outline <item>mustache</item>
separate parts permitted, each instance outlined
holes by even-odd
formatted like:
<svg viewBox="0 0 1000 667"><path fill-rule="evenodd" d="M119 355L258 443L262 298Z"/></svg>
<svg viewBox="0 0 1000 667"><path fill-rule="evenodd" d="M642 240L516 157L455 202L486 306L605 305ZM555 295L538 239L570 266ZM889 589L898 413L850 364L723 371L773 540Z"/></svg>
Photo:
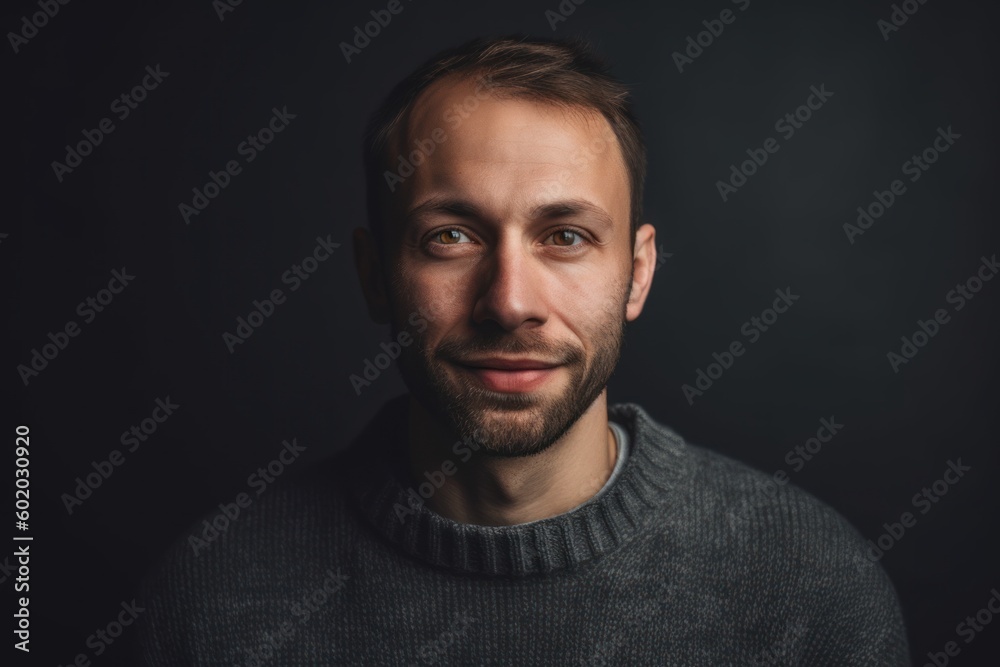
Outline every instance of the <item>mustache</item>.
<svg viewBox="0 0 1000 667"><path fill-rule="evenodd" d="M521 333L516 336L506 335L484 335L466 340L449 339L438 345L434 355L438 358L458 363L463 363L468 360L490 356L513 357L511 356L541 358L563 366L583 361L584 356L581 350L569 343L549 343L541 334Z"/></svg>

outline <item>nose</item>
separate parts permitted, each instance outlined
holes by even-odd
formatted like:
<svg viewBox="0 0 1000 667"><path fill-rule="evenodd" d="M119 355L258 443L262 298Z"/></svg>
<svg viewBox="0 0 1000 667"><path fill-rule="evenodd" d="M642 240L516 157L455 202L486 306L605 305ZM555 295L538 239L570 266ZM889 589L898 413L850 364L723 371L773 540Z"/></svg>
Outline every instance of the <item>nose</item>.
<svg viewBox="0 0 1000 667"><path fill-rule="evenodd" d="M543 291L545 286L538 262L524 246L522 241L509 233L501 237L494 248L481 264L481 275L476 278L481 284L473 314L474 321L478 324L492 321L508 332L527 324L538 326L546 321L548 315Z"/></svg>

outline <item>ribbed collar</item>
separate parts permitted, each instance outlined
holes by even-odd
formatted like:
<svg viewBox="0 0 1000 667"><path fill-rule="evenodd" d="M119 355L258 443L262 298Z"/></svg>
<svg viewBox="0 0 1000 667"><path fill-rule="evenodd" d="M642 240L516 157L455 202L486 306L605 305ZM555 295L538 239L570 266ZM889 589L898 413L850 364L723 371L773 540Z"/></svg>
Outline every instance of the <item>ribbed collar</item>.
<svg viewBox="0 0 1000 667"><path fill-rule="evenodd" d="M628 402L609 406L609 417L628 430L632 445L624 469L606 492L565 513L537 521L509 526L488 526L460 523L435 513L424 504L411 512L410 491L405 470L409 394L404 394L387 402L343 455L342 482L364 516L378 532L403 551L432 565L470 573L513 576L548 573L573 567L610 552L630 540L662 512L670 511L670 498L679 481L687 476L688 459L682 438L654 421L640 406ZM407 510L401 521L400 509Z"/></svg>

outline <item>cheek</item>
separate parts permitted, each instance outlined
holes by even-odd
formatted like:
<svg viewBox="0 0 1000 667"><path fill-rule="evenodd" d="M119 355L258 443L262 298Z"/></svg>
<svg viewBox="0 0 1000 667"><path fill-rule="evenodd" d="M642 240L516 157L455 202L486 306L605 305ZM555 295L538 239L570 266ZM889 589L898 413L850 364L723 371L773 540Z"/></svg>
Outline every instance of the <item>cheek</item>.
<svg viewBox="0 0 1000 667"><path fill-rule="evenodd" d="M422 302L421 309L426 313L425 316L429 322L440 324L443 320L447 319L454 310L455 304L449 302L449 300L442 297L438 294L432 294L429 298Z"/></svg>
<svg viewBox="0 0 1000 667"><path fill-rule="evenodd" d="M462 295L453 281L437 281L432 284L415 280L411 273L409 278L401 280L398 285L399 290L396 295L397 317L414 319L403 321L423 320L419 336L425 340L435 339L441 331L448 329L452 323L461 319L467 311L467 306L462 303Z"/></svg>
<svg viewBox="0 0 1000 667"><path fill-rule="evenodd" d="M397 266L397 272L392 282L395 289L396 300L403 316L415 312L430 323L446 320L460 310L462 295L460 289L468 284L468 280L439 270L432 266L422 266L417 263L410 263L404 256Z"/></svg>
<svg viewBox="0 0 1000 667"><path fill-rule="evenodd" d="M620 305L624 288L621 272L604 271L602 267L591 267L562 281L554 281L550 286L552 297L551 304L572 319L594 323L605 320L610 312L617 309Z"/></svg>
<svg viewBox="0 0 1000 667"><path fill-rule="evenodd" d="M589 294L585 307L577 311L577 316L585 326L590 339L605 338L617 330L625 319L625 313L628 295L625 288L631 283L624 282L620 276L610 277L600 285L600 290L596 289Z"/></svg>
<svg viewBox="0 0 1000 667"><path fill-rule="evenodd" d="M408 301L414 311L418 312L430 324L429 329L435 329L454 316L457 306L453 297L443 295L439 289L427 292L415 291Z"/></svg>

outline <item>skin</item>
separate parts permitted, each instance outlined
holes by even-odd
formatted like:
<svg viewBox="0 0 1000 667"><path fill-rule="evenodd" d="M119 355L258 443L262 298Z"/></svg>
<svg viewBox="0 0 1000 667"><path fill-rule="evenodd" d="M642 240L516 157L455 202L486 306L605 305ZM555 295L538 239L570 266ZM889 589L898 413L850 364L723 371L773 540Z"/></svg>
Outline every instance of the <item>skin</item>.
<svg viewBox="0 0 1000 667"><path fill-rule="evenodd" d="M416 141L443 127L448 137L387 197L387 257L382 257L365 227L354 230L355 263L372 319L413 335L414 343L401 349L400 369L411 395L408 422L410 469L416 486L449 459L457 468L426 501L430 509L455 521L484 525L513 525L555 516L580 505L599 491L610 475L617 457L616 442L608 426L606 383L619 358L625 324L639 317L651 286L656 259L654 227L646 223L636 231L633 249L629 235L630 191L625 164L608 122L595 110L485 94L474 80L449 76L422 92L389 148L389 155L410 154ZM500 391L489 388L463 362L492 356L539 359L559 364L540 385L529 390ZM460 438L478 448L466 462L452 448ZM475 99L475 108L455 123L454 105ZM419 313L427 327L414 326L413 313Z"/></svg>

